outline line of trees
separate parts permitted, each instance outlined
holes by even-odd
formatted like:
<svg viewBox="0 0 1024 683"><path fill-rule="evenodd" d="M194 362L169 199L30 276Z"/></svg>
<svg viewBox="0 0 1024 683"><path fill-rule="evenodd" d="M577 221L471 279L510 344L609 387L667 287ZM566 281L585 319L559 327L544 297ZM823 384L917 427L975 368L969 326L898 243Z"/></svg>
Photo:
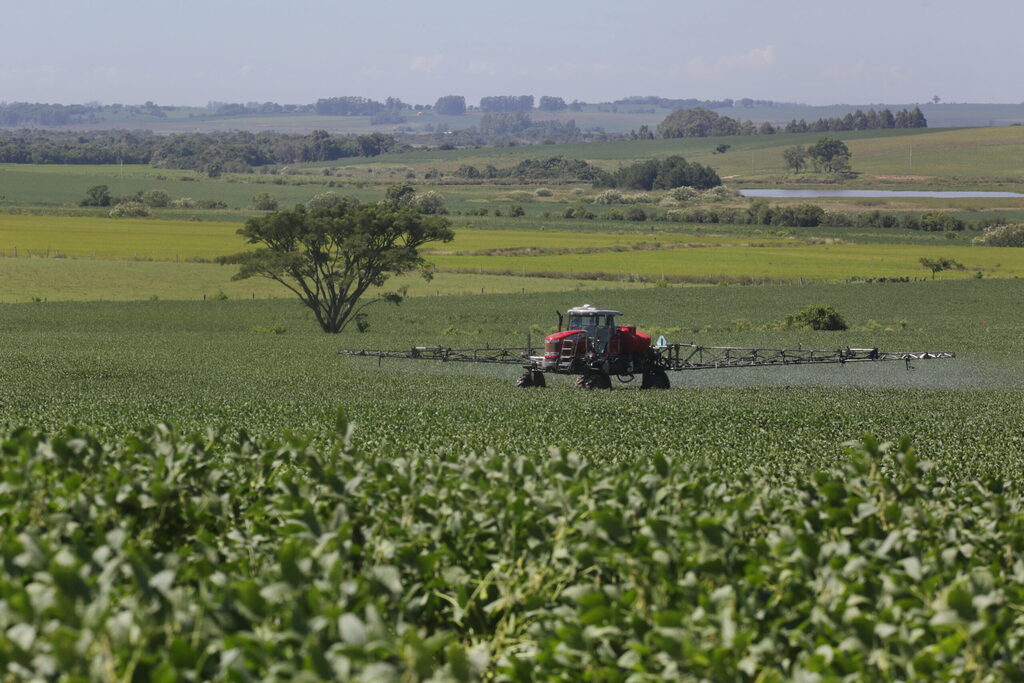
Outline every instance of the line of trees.
<svg viewBox="0 0 1024 683"><path fill-rule="evenodd" d="M379 133L357 136L333 136L321 130L306 135L240 132L222 133L196 133L163 135L134 131L64 132L19 130L15 131L0 131L0 163L67 164L149 164L155 167L195 170L214 175L224 172L245 172L264 165L313 161L325 161L358 156L368 157L408 148L393 136Z"/></svg>
<svg viewBox="0 0 1024 683"><path fill-rule="evenodd" d="M643 190L661 189L666 190L684 186L704 190L721 185L721 179L713 169L695 162L689 162L682 156L674 155L664 159L644 161L620 168L595 184L617 188Z"/></svg>
<svg viewBox="0 0 1024 683"><path fill-rule="evenodd" d="M923 128L927 128L927 120L919 108L915 107L911 110L901 110L894 115L889 109L883 109L877 112L873 108L865 112L859 109L842 117L826 118L821 118L809 124L803 119L793 120L785 126L784 132L790 133L846 131L862 130Z"/></svg>
<svg viewBox="0 0 1024 683"><path fill-rule="evenodd" d="M561 156L556 156L543 159L525 159L513 167L497 168L492 165L488 165L481 169L470 165L464 165L455 171L454 176L468 180L483 179L514 178L519 182L543 181L578 182L588 182L597 185L606 185L609 181L609 175L600 168L579 159L568 159Z"/></svg>
<svg viewBox="0 0 1024 683"><path fill-rule="evenodd" d="M764 122L759 126L750 121L741 121L701 107L694 107L675 110L659 124L657 130L659 138L671 138L771 134L779 132L770 122ZM920 109L916 107L912 110L902 110L894 115L888 108L877 112L872 109L865 113L861 109L840 118L821 118L809 125L803 120L793 121L785 126L784 131L790 133L844 131L895 128L927 128L927 121Z"/></svg>
<svg viewBox="0 0 1024 683"><path fill-rule="evenodd" d="M518 96L490 96L481 98L480 103L480 111L487 113L501 113L528 112L532 110L534 106L534 99L533 95L522 95Z"/></svg>

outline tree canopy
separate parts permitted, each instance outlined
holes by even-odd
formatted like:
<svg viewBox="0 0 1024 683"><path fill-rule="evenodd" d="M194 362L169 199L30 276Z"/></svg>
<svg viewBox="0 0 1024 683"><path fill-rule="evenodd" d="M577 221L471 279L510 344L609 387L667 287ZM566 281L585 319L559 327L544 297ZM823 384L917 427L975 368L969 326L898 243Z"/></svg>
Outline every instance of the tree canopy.
<svg viewBox="0 0 1024 683"><path fill-rule="evenodd" d="M389 292L361 301L371 287L381 287L390 276L420 269L427 278L431 275L417 249L427 242L452 240L451 222L441 216L424 214L413 205L392 201L364 205L352 197L344 197L330 205L308 208L301 205L249 220L238 232L252 244L260 245L258 249L223 258L220 262L237 264L241 266L234 279L262 276L279 282L298 296L313 312L322 329L329 333L339 333L354 319L360 330L366 329L364 308L378 301L401 302L402 292Z"/></svg>
<svg viewBox="0 0 1024 683"><path fill-rule="evenodd" d="M721 179L713 169L695 162L689 162L682 156L674 155L664 159L644 161L620 168L610 175L607 180L599 181L594 184L604 184L619 188L644 190L661 189L672 189L683 186L704 190L721 185Z"/></svg>
<svg viewBox="0 0 1024 683"><path fill-rule="evenodd" d="M829 173L844 173L849 171L851 154L846 144L839 139L826 137L819 140L813 145L807 149L807 154L817 170Z"/></svg>

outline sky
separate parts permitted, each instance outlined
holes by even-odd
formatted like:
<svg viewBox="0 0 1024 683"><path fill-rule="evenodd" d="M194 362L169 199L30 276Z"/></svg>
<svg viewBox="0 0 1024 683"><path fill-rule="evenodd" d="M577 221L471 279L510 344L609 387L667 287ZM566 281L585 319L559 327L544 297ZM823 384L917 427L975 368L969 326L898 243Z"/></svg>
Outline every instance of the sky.
<svg viewBox="0 0 1024 683"><path fill-rule="evenodd" d="M3 0L0 15L7 29L0 45L0 101L204 105L211 101L305 103L332 96L397 97L408 103L433 104L440 95L464 95L469 105L488 95L548 95L597 103L637 95L703 99L750 98L824 105L924 102L937 95L945 102L1023 102L1024 94L1024 0L846 0L734 0L707 4L683 0L519 0L515 2L444 0L393 1L236 0Z"/></svg>

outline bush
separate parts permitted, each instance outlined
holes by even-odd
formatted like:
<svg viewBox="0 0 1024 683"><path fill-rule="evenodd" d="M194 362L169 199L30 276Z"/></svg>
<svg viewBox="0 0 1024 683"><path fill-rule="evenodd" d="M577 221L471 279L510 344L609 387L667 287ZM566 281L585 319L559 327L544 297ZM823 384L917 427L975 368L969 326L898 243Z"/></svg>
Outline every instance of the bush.
<svg viewBox="0 0 1024 683"><path fill-rule="evenodd" d="M838 311L831 306L823 305L811 305L794 315L786 317L786 327L801 328L822 331L836 331L848 329L848 325Z"/></svg>
<svg viewBox="0 0 1024 683"><path fill-rule="evenodd" d="M341 200L341 196L331 190L327 192L316 194L308 200L306 204L309 208L328 207L337 205Z"/></svg>
<svg viewBox="0 0 1024 683"><path fill-rule="evenodd" d="M633 206L626 212L626 216L628 220L633 221L644 221L647 219L647 215L643 209L637 206Z"/></svg>
<svg viewBox="0 0 1024 683"><path fill-rule="evenodd" d="M195 204L194 200L190 197L182 197L171 202L171 206L175 208L187 209L194 208Z"/></svg>
<svg viewBox="0 0 1024 683"><path fill-rule="evenodd" d="M597 204L602 204L606 205L623 203L623 197L622 193L614 189L609 189L600 193L594 197L593 202Z"/></svg>
<svg viewBox="0 0 1024 683"><path fill-rule="evenodd" d="M521 204L515 203L509 207L508 215L511 217L520 217L526 214Z"/></svg>
<svg viewBox="0 0 1024 683"><path fill-rule="evenodd" d="M438 215L448 214L445 198L439 193L433 190L416 194L411 204L423 214Z"/></svg>
<svg viewBox="0 0 1024 683"><path fill-rule="evenodd" d="M538 197L550 197L554 195L551 189L545 188L539 188L533 193Z"/></svg>
<svg viewBox="0 0 1024 683"><path fill-rule="evenodd" d="M80 206L110 206L113 200L107 185L97 185L87 189L87 197L79 202Z"/></svg>
<svg viewBox="0 0 1024 683"><path fill-rule="evenodd" d="M251 204L254 209L262 211L273 211L278 209L278 200L272 195L268 193L261 193L252 197Z"/></svg>
<svg viewBox="0 0 1024 683"><path fill-rule="evenodd" d="M956 231L960 231L964 229L965 225L963 221L947 213L939 211L934 211L923 214L920 219L920 229L926 231L944 231L949 230Z"/></svg>
<svg viewBox="0 0 1024 683"><path fill-rule="evenodd" d="M227 207L226 203L220 200L208 199L203 199L195 201L195 207L203 209L226 209Z"/></svg>
<svg viewBox="0 0 1024 683"><path fill-rule="evenodd" d="M150 215L150 211L146 205L140 202L131 201L121 203L116 206L109 212L109 216L114 218L127 217L145 217Z"/></svg>
<svg viewBox="0 0 1024 683"><path fill-rule="evenodd" d="M160 189L153 189L143 193L141 197L142 203L151 208L160 208L167 207L170 203L170 195L166 190Z"/></svg>
<svg viewBox="0 0 1024 683"><path fill-rule="evenodd" d="M688 201L693 199L700 195L698 191L691 187L682 186L672 190L669 194L671 198L680 201Z"/></svg>
<svg viewBox="0 0 1024 683"><path fill-rule="evenodd" d="M1011 247L1024 247L1024 224L1011 224L994 227L986 230L983 235L974 239L973 243L977 245L988 246Z"/></svg>

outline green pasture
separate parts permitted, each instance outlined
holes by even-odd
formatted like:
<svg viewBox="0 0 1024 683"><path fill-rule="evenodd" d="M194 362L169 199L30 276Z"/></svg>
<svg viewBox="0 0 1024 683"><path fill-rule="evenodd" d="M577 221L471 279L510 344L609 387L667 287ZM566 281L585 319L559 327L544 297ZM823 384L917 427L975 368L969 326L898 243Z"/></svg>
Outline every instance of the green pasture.
<svg viewBox="0 0 1024 683"><path fill-rule="evenodd" d="M949 271L938 274L938 278L959 279L972 276L979 271L988 277L1024 277L1024 249L945 245L812 244L795 246L736 247L669 249L615 253L608 252L542 255L463 255L439 254L430 256L430 261L442 270L521 273L564 273L571 277L587 273L598 273L626 278L634 274L656 277L662 276L785 279L792 280L838 281L855 278L901 277L922 278L931 276L919 263L919 258L951 258L963 264L965 271Z"/></svg>

